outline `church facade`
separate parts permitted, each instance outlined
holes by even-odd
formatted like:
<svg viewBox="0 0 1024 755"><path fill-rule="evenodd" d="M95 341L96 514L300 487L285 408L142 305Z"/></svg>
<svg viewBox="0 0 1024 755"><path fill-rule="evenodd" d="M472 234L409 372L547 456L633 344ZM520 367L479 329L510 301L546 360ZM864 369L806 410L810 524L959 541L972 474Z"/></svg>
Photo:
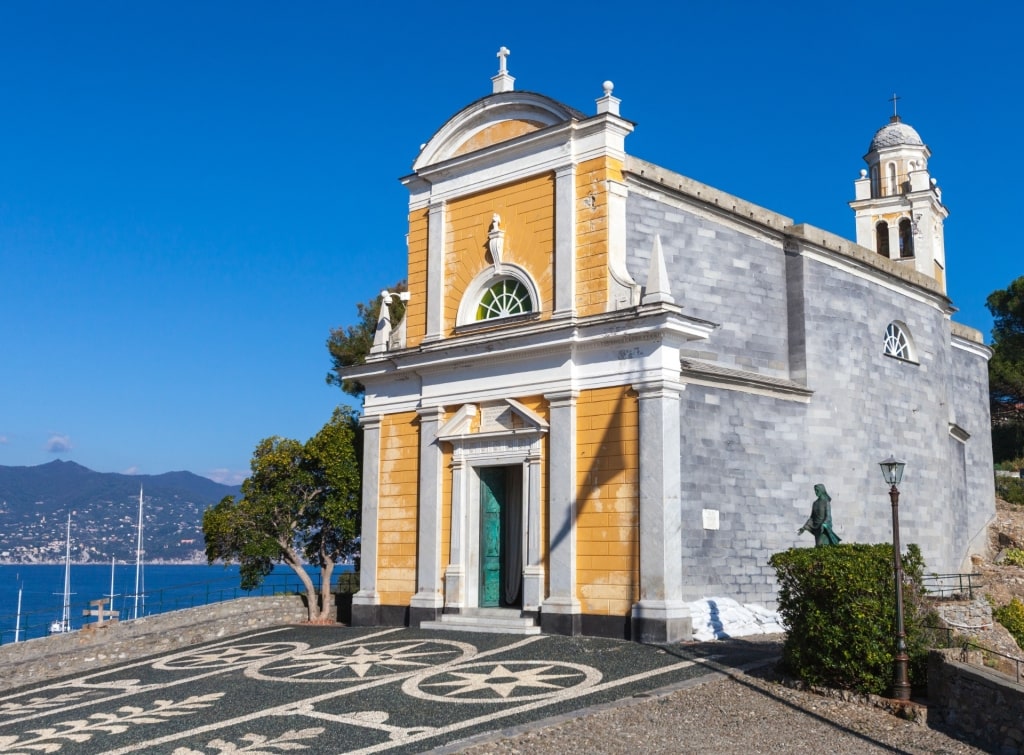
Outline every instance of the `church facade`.
<svg viewBox="0 0 1024 755"><path fill-rule="evenodd" d="M813 541L798 535L820 482L830 491L836 533L846 542L890 542L890 502L877 463L892 452L908 462L901 489L902 541L920 545L930 572L956 572L982 544L994 507L986 348L979 333L952 321L942 229L947 212L928 170L929 151L915 130L895 117L875 134L853 193L856 243L803 224L628 154L625 143L635 125L623 117L609 81L590 116L540 94L515 90L503 49L491 93L454 114L422 148L409 177L408 288L404 318L392 324L387 305L366 363L346 373L365 385L361 590L353 597L353 624L459 627L459 621L517 622L549 632L674 641L690 637L689 602L714 595L774 607L776 586L769 556Z"/></svg>

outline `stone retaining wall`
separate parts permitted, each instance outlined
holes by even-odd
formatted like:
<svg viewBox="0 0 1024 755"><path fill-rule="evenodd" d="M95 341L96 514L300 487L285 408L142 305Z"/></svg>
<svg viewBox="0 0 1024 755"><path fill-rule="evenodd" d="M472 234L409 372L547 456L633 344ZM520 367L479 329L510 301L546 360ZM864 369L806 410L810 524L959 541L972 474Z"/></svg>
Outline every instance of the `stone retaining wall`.
<svg viewBox="0 0 1024 755"><path fill-rule="evenodd" d="M119 623L87 626L79 631L0 646L0 691L75 673L84 673L118 662L128 661L257 629L303 622L308 616L303 595L279 595L275 596L244 598L175 611Z"/></svg>
<svg viewBox="0 0 1024 755"><path fill-rule="evenodd" d="M993 625L992 608L988 602L982 599L961 601L957 600L937 600L928 602L929 607L933 607L947 626L962 634L971 634L981 631L991 629Z"/></svg>
<svg viewBox="0 0 1024 755"><path fill-rule="evenodd" d="M1019 755L1024 752L1024 720L1020 714L1024 709L1024 685L1017 684L1004 675L983 667L973 667L957 660L960 650L930 650L928 674L929 722L940 722L954 730L957 734L1002 755Z"/></svg>

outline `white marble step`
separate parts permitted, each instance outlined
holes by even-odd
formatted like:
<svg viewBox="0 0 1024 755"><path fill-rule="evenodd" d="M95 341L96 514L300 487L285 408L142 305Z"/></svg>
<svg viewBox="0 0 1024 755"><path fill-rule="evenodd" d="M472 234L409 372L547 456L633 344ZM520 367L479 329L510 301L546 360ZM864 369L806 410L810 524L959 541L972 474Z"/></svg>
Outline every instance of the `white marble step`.
<svg viewBox="0 0 1024 755"><path fill-rule="evenodd" d="M473 613L455 614L443 614L439 620L423 622L419 625L421 629L524 635L540 635L540 628L533 619L519 616L518 612L498 609L482 609Z"/></svg>

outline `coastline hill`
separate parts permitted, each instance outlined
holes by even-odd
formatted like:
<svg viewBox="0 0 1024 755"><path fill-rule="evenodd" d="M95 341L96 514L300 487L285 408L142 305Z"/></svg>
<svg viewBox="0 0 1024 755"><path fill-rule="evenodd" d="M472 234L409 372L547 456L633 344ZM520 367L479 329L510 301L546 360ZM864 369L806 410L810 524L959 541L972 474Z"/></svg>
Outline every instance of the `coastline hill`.
<svg viewBox="0 0 1024 755"><path fill-rule="evenodd" d="M240 487L224 485L186 471L170 472L158 475L132 475L96 472L73 462L56 460L39 466L0 466L0 563L44 563L63 562L67 516L72 513L71 542L73 562L135 562L139 489L144 488L143 522L144 558L147 562L185 562L204 561L201 523L203 511L227 495L239 495Z"/></svg>

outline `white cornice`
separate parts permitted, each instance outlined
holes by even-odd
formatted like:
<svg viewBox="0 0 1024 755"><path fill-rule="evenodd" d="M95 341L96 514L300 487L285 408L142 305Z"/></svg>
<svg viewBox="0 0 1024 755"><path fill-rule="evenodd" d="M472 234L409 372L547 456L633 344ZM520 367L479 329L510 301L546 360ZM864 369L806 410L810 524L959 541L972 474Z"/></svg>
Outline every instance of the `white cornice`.
<svg viewBox="0 0 1024 755"><path fill-rule="evenodd" d="M872 251L821 229L803 224L787 229L786 254L798 254L839 269L891 291L899 293L921 303L929 304L945 314L953 312L950 300L939 289L935 280L897 262L886 259Z"/></svg>
<svg viewBox="0 0 1024 755"><path fill-rule="evenodd" d="M952 347L969 353L985 360L986 362L991 359L993 353L990 347L954 333L951 336L951 343Z"/></svg>

